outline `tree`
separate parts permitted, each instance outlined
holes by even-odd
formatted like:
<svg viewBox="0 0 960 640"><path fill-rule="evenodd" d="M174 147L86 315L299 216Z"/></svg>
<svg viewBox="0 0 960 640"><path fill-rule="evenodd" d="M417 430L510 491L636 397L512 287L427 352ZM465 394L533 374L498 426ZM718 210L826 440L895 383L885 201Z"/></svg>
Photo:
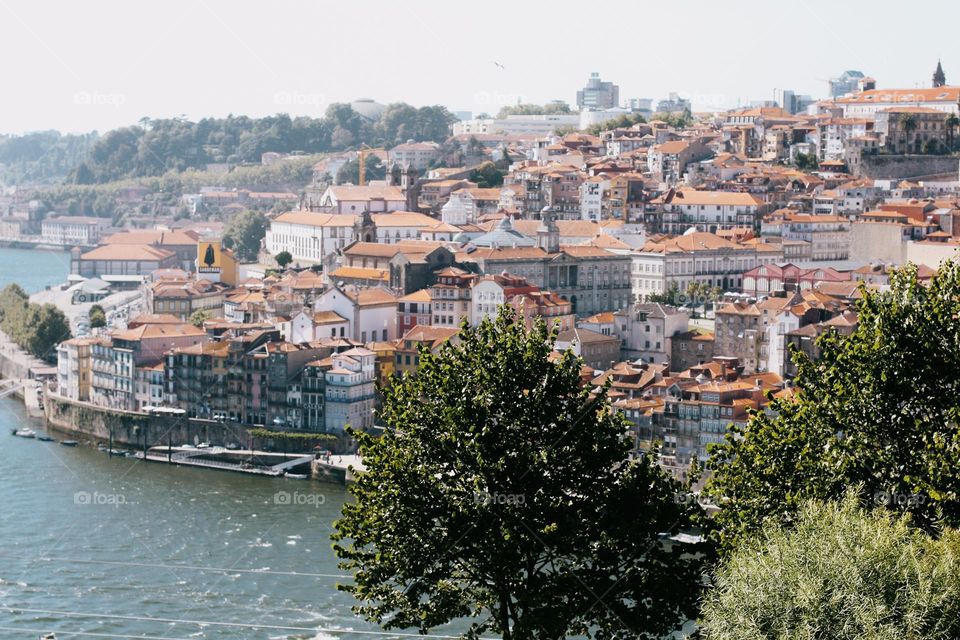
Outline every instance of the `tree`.
<svg viewBox="0 0 960 640"><path fill-rule="evenodd" d="M853 492L840 502L806 504L800 512L797 523L790 529L771 523L756 540L751 540L720 564L702 608L701 633L706 640L760 640L770 638L829 638L833 640L875 640L901 638L952 639L960 635L960 534L949 530L937 541L909 526L909 517L892 518L888 511L862 511Z"/></svg>
<svg viewBox="0 0 960 640"><path fill-rule="evenodd" d="M99 328L106 327L107 323L106 319L106 315L102 306L95 304L91 306L88 316L89 316L89 326L92 328Z"/></svg>
<svg viewBox="0 0 960 640"><path fill-rule="evenodd" d="M799 352L792 353L798 368L794 392L773 399L766 412L755 412L743 428L732 427L724 443L714 448L708 465L714 472L706 491L722 508L712 520L724 552L761 530L768 522L791 523L804 500L840 498L850 486L860 486L863 499L912 514L917 524L933 531L940 523L956 527L960 519L960 264L946 261L926 286L920 283L913 265L892 273L889 292L861 289L863 297L857 306L859 327L847 338L827 331L819 340L820 358L814 362Z"/></svg>
<svg viewBox="0 0 960 640"><path fill-rule="evenodd" d="M206 321L213 317L213 313L207 309L199 309L190 314L189 321L194 327L202 328Z"/></svg>
<svg viewBox="0 0 960 640"><path fill-rule="evenodd" d="M696 546L672 541L669 536L688 527L698 509L679 484L658 467L654 455L628 460L631 447L623 414L611 411L605 387L594 396L580 385L581 360L569 351L554 359L551 355L556 335L540 320L529 333L506 305L495 320L486 320L477 328L462 326L457 342L447 342L436 355L422 349L417 376L397 379L385 389L381 419L387 428L381 437L355 431L366 468L350 488L356 500L345 505L336 527L334 548L345 570L353 571L354 583L340 586L361 601L353 610L385 628L415 628L423 632L456 619L472 618L466 638L490 631L508 640L524 638L558 639L577 634L598 638L629 637L660 638L691 615L700 588L700 561Z"/></svg>
<svg viewBox="0 0 960 640"><path fill-rule="evenodd" d="M526 104L508 105L501 108L497 115L497 119L504 119L511 115L539 115L562 114L567 114L571 113L570 105L564 102L556 101L544 105L530 104Z"/></svg>
<svg viewBox="0 0 960 640"><path fill-rule="evenodd" d="M478 187L483 188L497 187L503 184L504 173L501 172L494 163L490 161L486 161L477 167L471 174L470 181L477 183Z"/></svg>
<svg viewBox="0 0 960 640"><path fill-rule="evenodd" d="M804 171L812 171L818 169L818 161L815 153L796 153L793 162L797 169Z"/></svg>
<svg viewBox="0 0 960 640"><path fill-rule="evenodd" d="M336 182L339 184L351 183L352 184L359 184L359 158L355 158L343 164L336 173ZM386 167L378 156L372 153L366 156L365 163L365 178L368 183L371 180L383 180L386 176Z"/></svg>
<svg viewBox="0 0 960 640"><path fill-rule="evenodd" d="M289 251L281 251L274 258L279 267L283 269L293 261L293 257Z"/></svg>
<svg viewBox="0 0 960 640"><path fill-rule="evenodd" d="M224 246L232 250L239 261L246 262L256 261L260 250L261 243L265 236L268 223L266 216L262 213L248 210L238 214L231 219L224 230L223 240Z"/></svg>
<svg viewBox="0 0 960 640"><path fill-rule="evenodd" d="M681 297L677 283L673 282L668 289L668 290L662 293L651 293L646 296L646 301L649 302L664 304L676 305Z"/></svg>

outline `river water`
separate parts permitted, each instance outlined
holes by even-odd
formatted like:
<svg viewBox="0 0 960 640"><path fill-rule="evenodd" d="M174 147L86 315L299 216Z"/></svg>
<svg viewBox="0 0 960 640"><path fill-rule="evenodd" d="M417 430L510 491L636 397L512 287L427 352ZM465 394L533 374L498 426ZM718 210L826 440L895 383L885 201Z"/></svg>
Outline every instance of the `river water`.
<svg viewBox="0 0 960 640"><path fill-rule="evenodd" d="M336 583L346 581L337 567L330 540L331 527L348 495L341 486L310 481L258 478L223 471L170 467L128 458L111 458L91 447L69 447L11 436L11 429L26 425L42 430L42 422L27 417L21 403L0 398L0 639L36 639L40 632L56 632L58 638L139 637L159 639L370 638L373 627L351 614L352 597L335 589ZM31 292L64 280L68 266L58 253L0 250L0 287L15 280Z"/></svg>

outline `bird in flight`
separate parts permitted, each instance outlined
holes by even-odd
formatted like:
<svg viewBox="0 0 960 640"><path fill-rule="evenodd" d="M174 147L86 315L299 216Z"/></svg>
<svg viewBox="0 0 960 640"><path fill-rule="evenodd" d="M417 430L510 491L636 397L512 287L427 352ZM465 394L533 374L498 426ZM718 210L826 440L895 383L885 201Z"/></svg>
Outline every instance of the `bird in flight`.
<svg viewBox="0 0 960 640"><path fill-rule="evenodd" d="M500 69L503 70L505 69L504 65L497 61L492 61L492 65L493 64Z"/></svg>

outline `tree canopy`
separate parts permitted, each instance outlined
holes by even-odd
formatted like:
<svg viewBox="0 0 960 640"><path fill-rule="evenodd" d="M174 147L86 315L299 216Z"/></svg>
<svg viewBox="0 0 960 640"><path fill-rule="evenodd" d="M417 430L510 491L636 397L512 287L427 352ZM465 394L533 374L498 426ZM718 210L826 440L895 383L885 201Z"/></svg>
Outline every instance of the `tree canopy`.
<svg viewBox="0 0 960 640"><path fill-rule="evenodd" d="M960 635L960 534L950 529L935 541L909 525L907 516L895 518L885 510L862 511L854 491L841 501L828 503L812 502L802 506L792 529L773 523L720 564L704 600L700 629L705 640L765 640L773 638L851 640L887 640L911 638L930 640L952 640Z"/></svg>
<svg viewBox="0 0 960 640"><path fill-rule="evenodd" d="M694 546L672 541L670 536L689 527L698 508L683 487L657 466L654 455L629 460L631 445L623 415L612 411L604 388L595 397L580 385L581 360L570 351L551 358L555 337L541 321L528 333L506 305L495 320L488 319L474 329L464 325L456 342L448 342L435 354L422 349L418 374L397 379L385 389L381 420L387 428L381 437L355 432L366 468L351 487L355 502L343 506L343 518L336 523L335 550L354 582L339 586L361 601L354 611L383 627L428 630L460 618L471 622L467 638L489 631L507 638L559 638L578 634L599 638L660 638L694 614L700 584L701 560Z"/></svg>
<svg viewBox="0 0 960 640"><path fill-rule="evenodd" d="M861 288L858 328L847 338L828 331L819 339L820 357L816 362L797 352L792 355L798 367L794 392L773 399L766 412L756 412L743 428L732 428L724 443L715 447L708 465L713 473L706 490L721 508L714 520L717 538L726 551L760 531L767 522L790 523L804 500L839 498L852 486L859 487L864 500L913 515L917 524L933 532L938 524L956 526L960 521L960 317L960 265L946 261L928 284L921 284L912 265L892 274L889 292Z"/></svg>
<svg viewBox="0 0 960 640"><path fill-rule="evenodd" d="M10 284L0 292L0 329L15 343L23 349L38 358L49 359L54 356L53 350L62 341L71 338L69 323L62 311L52 304L38 305L30 302L26 293L17 284Z"/></svg>
<svg viewBox="0 0 960 640"><path fill-rule="evenodd" d="M262 241L265 237L268 221L264 213L248 210L235 215L229 222L224 230L223 239L224 245L233 251L237 259L243 262L251 262L257 259Z"/></svg>
<svg viewBox="0 0 960 640"><path fill-rule="evenodd" d="M378 120L372 121L353 110L349 104L336 103L329 106L322 118L296 117L280 114L258 118L231 115L224 118L205 118L195 122L180 118L144 119L141 124L109 131L95 142L86 154L77 157L69 180L76 184L102 183L132 177L159 176L171 171L202 170L210 163L259 163L262 154L269 151L312 154L351 149L365 143L371 146L391 146L408 140L441 142L449 136L449 127L456 118L443 106L426 106L417 108L401 103L389 105Z"/></svg>

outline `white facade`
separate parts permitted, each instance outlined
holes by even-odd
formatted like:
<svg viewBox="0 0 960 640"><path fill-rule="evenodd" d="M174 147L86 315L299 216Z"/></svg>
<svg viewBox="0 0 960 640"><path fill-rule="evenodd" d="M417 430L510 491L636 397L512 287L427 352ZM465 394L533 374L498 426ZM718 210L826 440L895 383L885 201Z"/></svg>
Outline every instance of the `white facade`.
<svg viewBox="0 0 960 640"><path fill-rule="evenodd" d="M52 244L68 246L74 246L78 245L91 246L99 243L101 236L101 231L108 225L109 221L105 219L83 216L62 216L45 219L41 224L41 234L44 241Z"/></svg>
<svg viewBox="0 0 960 640"><path fill-rule="evenodd" d="M581 217L583 220L600 221L602 216L602 204L604 196L610 188L610 181L597 178L590 178L583 182L580 187L580 201Z"/></svg>
<svg viewBox="0 0 960 640"><path fill-rule="evenodd" d="M347 425L359 429L368 429L373 426L375 395L375 353L363 348L356 348L332 355L333 367L325 373L325 427L328 432L342 432Z"/></svg>
<svg viewBox="0 0 960 640"><path fill-rule="evenodd" d="M689 315L686 311L654 303L643 303L614 313L614 332L621 340L623 354L628 359L642 358L646 362L662 364L669 361L672 347L672 338L675 334L685 332L688 327Z"/></svg>
<svg viewBox="0 0 960 640"><path fill-rule="evenodd" d="M574 127L579 128L580 116L576 114L550 114L546 115L511 115L504 119L490 118L476 118L458 122L453 125L453 135L490 134L519 135L550 135L559 128Z"/></svg>
<svg viewBox="0 0 960 640"><path fill-rule="evenodd" d="M396 296L382 288L359 289L348 293L336 286L333 286L318 297L314 304L314 311L333 311L347 320L347 332L349 337L362 342L385 341L397 339L397 311Z"/></svg>

